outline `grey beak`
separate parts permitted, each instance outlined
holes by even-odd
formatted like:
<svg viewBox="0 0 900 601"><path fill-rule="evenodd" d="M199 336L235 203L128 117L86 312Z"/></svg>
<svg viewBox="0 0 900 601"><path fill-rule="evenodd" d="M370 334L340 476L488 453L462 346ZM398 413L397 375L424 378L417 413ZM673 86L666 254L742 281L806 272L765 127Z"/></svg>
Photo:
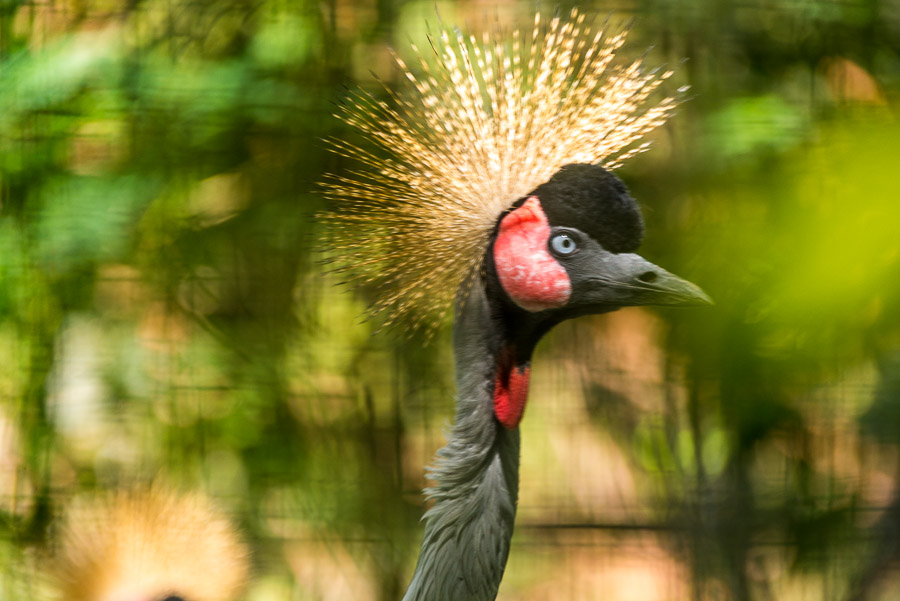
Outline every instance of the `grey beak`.
<svg viewBox="0 0 900 601"><path fill-rule="evenodd" d="M698 286L675 275L648 261L639 255L631 253L613 254L604 252L602 269L585 277L585 296L594 297L593 301L605 304L616 304L620 306L653 305L689 306L694 305L710 305L714 304L711 298Z"/></svg>

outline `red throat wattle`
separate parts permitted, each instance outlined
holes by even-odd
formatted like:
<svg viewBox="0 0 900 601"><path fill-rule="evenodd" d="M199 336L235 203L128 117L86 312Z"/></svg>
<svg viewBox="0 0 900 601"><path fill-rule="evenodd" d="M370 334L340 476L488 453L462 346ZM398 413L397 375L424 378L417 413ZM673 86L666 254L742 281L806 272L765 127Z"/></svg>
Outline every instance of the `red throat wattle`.
<svg viewBox="0 0 900 601"><path fill-rule="evenodd" d="M548 245L551 229L547 218L537 197L532 196L501 220L493 248L494 263L500 284L512 301L525 310L536 311L560 307L567 303L571 294L571 283L567 271L549 252Z"/></svg>
<svg viewBox="0 0 900 601"><path fill-rule="evenodd" d="M498 357L494 381L494 409L496 417L505 428L510 429L516 428L522 419L528 394L530 368L529 364L517 365L515 361L515 353L513 347L505 347Z"/></svg>

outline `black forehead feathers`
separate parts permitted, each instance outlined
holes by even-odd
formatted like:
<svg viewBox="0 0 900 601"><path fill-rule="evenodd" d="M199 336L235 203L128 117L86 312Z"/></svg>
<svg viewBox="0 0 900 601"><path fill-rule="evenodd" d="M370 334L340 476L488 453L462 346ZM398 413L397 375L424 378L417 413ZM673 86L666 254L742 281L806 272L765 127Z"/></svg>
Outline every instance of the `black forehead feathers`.
<svg viewBox="0 0 900 601"><path fill-rule="evenodd" d="M643 237L644 225L637 203L630 195L624 183L616 176L600 166L588 164L570 164L563 167L548 181L536 188L527 196L537 196L551 226L566 226L576 228L586 233L611 252L629 252L637 249Z"/></svg>

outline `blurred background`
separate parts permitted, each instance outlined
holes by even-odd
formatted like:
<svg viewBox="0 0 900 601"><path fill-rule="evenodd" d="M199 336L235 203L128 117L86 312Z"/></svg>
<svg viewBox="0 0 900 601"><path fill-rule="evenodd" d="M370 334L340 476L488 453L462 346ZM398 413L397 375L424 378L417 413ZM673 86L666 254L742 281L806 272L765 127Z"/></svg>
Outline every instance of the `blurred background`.
<svg viewBox="0 0 900 601"><path fill-rule="evenodd" d="M366 299L338 287L317 262L315 213L327 205L315 188L323 172L341 173L352 166L326 151L322 138L354 136L331 112L353 86L380 93L399 78L388 48L404 55L441 21L477 30L494 23L531 25L534 1L271 0L4 1L0 2L0 600L36 599L49 593L42 572L56 517L73 496L165 478L183 487L205 491L233 516L254 554L249 600L399 600L411 575L421 536L423 474L453 414L453 370L447 327L430 343L382 331L365 316ZM632 309L560 325L536 350L523 444L518 524L501 600L887 600L900 598L900 216L900 0L639 0L580 4L585 13L635 21L623 58L648 52L648 62L676 68L668 91L690 84L692 97L654 138L654 147L618 171L646 212L645 257L703 286L718 303L713 309Z"/></svg>

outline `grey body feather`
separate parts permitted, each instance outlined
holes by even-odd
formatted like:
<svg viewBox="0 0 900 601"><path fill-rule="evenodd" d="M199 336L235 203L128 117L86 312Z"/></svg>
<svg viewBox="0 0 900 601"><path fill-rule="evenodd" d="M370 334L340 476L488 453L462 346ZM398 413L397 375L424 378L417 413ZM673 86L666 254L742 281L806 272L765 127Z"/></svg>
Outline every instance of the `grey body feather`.
<svg viewBox="0 0 900 601"><path fill-rule="evenodd" d="M515 517L518 488L519 444L519 429L507 430L495 419L493 405L493 380L496 360L489 305L482 287L476 283L458 312L454 332L457 390L457 406L456 419L446 446L438 451L435 466L429 470L429 477L436 484L425 491L435 504L425 515L426 527L417 568L403 601L491 601L496 597L508 555Z"/></svg>

